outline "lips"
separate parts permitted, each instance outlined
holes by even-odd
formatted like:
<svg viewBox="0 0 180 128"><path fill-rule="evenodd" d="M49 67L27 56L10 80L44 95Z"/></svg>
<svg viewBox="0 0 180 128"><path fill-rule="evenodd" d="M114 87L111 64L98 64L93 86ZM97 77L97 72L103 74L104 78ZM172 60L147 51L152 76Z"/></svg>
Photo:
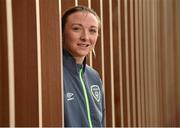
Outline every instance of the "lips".
<svg viewBox="0 0 180 128"><path fill-rule="evenodd" d="M91 45L83 43L82 43L78 43L80 44L76 44L81 47L87 47Z"/></svg>

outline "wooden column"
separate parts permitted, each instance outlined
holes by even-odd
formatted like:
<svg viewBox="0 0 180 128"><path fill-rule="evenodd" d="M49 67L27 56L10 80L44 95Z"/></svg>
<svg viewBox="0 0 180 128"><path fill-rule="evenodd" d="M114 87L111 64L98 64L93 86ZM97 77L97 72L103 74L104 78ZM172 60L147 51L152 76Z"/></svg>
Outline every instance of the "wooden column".
<svg viewBox="0 0 180 128"><path fill-rule="evenodd" d="M9 91L8 87L9 83L8 78L8 51L7 34L7 22L6 17L7 19L6 8L6 0L1 0L0 3L0 127L8 127L9 125Z"/></svg>
<svg viewBox="0 0 180 128"><path fill-rule="evenodd" d="M41 51L42 81L42 126L49 127L55 127L53 126L59 127L63 125L63 92L62 65L62 52L61 35L60 31L61 27L61 3L57 0L41 0L39 1L40 17L40 39Z"/></svg>
<svg viewBox="0 0 180 128"><path fill-rule="evenodd" d="M12 1L13 23L14 48L14 60L15 92L15 125L18 126L38 126L39 122L38 117L38 82L37 61L37 42L36 37L37 39L36 32L36 18L35 5L35 1L29 0L18 0L16 1Z"/></svg>

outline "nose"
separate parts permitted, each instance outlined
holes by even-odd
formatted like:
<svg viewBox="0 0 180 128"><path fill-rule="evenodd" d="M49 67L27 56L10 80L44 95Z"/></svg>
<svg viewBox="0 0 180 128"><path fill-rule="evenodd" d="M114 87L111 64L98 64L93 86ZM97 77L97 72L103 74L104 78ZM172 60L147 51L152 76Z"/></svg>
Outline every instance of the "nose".
<svg viewBox="0 0 180 128"><path fill-rule="evenodd" d="M85 30L83 30L81 34L80 39L83 41L87 41L89 38L88 32Z"/></svg>

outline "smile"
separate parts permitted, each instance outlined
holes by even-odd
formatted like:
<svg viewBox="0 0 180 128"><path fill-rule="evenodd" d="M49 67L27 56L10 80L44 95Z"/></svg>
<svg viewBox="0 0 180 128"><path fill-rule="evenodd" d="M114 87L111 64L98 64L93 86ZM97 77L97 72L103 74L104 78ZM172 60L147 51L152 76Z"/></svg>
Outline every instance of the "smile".
<svg viewBox="0 0 180 128"><path fill-rule="evenodd" d="M91 45L88 44L76 44L81 47L87 47Z"/></svg>

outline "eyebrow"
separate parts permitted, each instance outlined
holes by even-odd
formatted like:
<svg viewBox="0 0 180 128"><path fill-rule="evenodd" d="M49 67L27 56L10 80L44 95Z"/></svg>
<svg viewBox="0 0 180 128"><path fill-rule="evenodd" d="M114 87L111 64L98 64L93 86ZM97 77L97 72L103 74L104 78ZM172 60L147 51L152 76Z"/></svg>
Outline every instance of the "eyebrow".
<svg viewBox="0 0 180 128"><path fill-rule="evenodd" d="M74 23L70 26L76 25L80 25L79 26L83 27L83 25L78 23ZM98 30L98 27L93 25L89 27L93 28L97 28Z"/></svg>

